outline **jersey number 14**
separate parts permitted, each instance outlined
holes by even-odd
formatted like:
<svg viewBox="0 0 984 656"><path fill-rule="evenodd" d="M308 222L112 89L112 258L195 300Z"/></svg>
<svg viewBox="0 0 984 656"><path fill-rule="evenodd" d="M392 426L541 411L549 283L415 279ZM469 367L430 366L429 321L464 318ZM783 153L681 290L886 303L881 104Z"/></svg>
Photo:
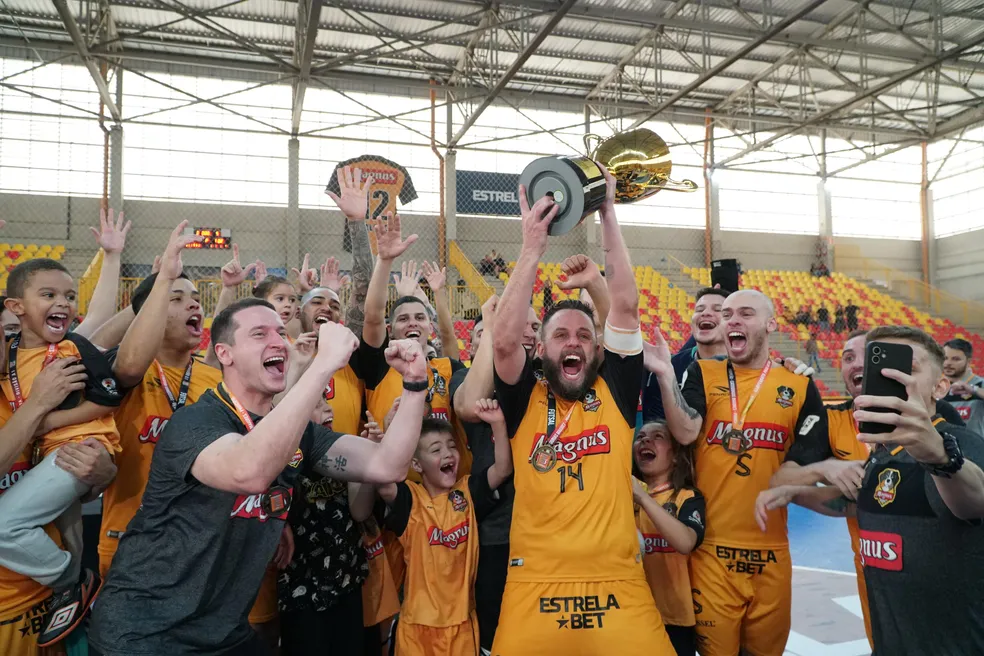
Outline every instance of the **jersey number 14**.
<svg viewBox="0 0 984 656"><path fill-rule="evenodd" d="M573 481L577 481L577 491L584 491L584 484L582 474L582 463L578 462L575 469L573 465L562 465L557 469L560 477L560 493L564 493L567 491L568 479L573 486Z"/></svg>

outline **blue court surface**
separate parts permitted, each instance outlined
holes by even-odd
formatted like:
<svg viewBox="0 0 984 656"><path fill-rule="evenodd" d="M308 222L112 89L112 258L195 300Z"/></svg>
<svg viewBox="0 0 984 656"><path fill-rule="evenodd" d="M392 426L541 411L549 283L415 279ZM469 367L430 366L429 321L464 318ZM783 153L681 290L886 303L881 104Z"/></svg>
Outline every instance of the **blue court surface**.
<svg viewBox="0 0 984 656"><path fill-rule="evenodd" d="M789 656L867 656L871 652L864 632L850 540L845 520L826 517L792 505L789 509L788 522L793 571L792 629L785 653Z"/></svg>

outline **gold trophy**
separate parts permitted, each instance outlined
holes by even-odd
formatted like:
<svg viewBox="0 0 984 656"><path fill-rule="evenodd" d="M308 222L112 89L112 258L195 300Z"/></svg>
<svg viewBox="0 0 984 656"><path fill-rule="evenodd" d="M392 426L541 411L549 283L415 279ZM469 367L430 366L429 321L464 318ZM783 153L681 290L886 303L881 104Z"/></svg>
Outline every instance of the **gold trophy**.
<svg viewBox="0 0 984 656"><path fill-rule="evenodd" d="M676 181L670 178L672 163L666 142L651 130L639 128L603 140L598 135L586 134L584 140L588 156L561 156L540 158L530 163L520 176L520 183L525 185L530 205L543 196L550 194L561 207L549 230L551 235L565 234L602 206L606 192L605 179L598 165L603 164L617 180L615 203L631 203L653 195L663 189L684 192L695 192L698 186L691 180Z"/></svg>

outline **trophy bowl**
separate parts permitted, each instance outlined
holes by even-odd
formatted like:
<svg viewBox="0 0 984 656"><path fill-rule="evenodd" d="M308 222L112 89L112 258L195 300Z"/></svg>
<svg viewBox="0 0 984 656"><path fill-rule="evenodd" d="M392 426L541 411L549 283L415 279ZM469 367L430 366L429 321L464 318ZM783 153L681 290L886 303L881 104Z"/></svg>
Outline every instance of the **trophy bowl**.
<svg viewBox="0 0 984 656"><path fill-rule="evenodd" d="M549 235L561 235L567 233L602 206L606 195L606 182L599 163L605 166L616 180L616 203L632 203L652 195L663 189L674 191L693 192L698 186L691 180L675 181L669 177L672 165L667 145L656 133L643 128L612 136L604 141L598 135L588 134L584 138L588 156L558 156L538 158L529 164L520 175L520 183L525 186L530 206L545 195L551 196L560 208L549 228ZM597 142L592 150L591 141Z"/></svg>

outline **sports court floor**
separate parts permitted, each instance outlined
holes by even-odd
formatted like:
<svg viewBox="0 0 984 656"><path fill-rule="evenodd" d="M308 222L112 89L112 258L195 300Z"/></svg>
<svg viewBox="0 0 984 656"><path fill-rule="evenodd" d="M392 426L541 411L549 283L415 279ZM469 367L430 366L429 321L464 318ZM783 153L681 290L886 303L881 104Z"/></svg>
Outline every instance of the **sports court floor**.
<svg viewBox="0 0 984 656"><path fill-rule="evenodd" d="M844 520L825 517L797 507L790 507L788 519L790 541L794 568L793 579L792 630L785 652L787 656L867 656L871 652L864 633L849 534Z"/></svg>

